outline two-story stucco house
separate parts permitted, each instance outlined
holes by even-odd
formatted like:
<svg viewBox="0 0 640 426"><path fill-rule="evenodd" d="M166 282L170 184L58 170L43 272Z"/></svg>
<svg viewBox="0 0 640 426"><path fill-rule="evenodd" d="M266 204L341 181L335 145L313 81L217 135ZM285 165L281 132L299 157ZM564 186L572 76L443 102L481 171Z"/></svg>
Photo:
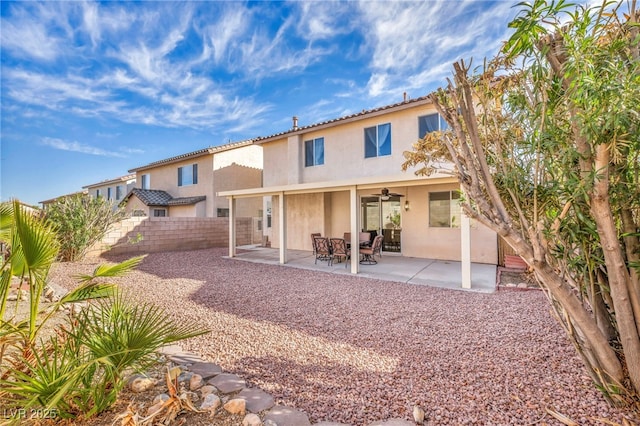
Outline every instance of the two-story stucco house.
<svg viewBox="0 0 640 426"><path fill-rule="evenodd" d="M204 149L158 161L129 170L130 173L135 173L136 185L120 204L134 216L163 217L228 217L229 213L227 198L217 196L216 192L234 189L250 188L262 185L262 146L252 145L252 141L244 141ZM238 205L238 215L249 217L262 216L262 200L247 200Z"/></svg>
<svg viewBox="0 0 640 426"><path fill-rule="evenodd" d="M228 197L232 216L236 214L234 205L249 197L265 198L265 232L274 247L280 247L280 263L286 263L287 249L312 250L310 233L319 232L324 236L339 237L350 231L352 251L351 272L357 273L359 268L357 239L359 231L372 231L384 237L383 251L402 256L462 261L463 269L472 262L497 264L497 235L482 225L469 220L461 213L458 202L459 186L455 178L445 173L435 174L429 177L417 176L411 171L402 172L403 152L412 150L412 144L427 133L447 124L439 117L430 99L422 97L299 128L295 116L292 129L270 136L256 139L254 143L262 147L264 158L263 187L221 192L217 195ZM235 256L233 219L230 223L230 256Z"/></svg>
<svg viewBox="0 0 640 426"><path fill-rule="evenodd" d="M128 174L130 175L121 176L117 178L103 181L93 184L88 185L81 187L92 197L102 197L113 203L114 210L135 185L136 179L135 174Z"/></svg>

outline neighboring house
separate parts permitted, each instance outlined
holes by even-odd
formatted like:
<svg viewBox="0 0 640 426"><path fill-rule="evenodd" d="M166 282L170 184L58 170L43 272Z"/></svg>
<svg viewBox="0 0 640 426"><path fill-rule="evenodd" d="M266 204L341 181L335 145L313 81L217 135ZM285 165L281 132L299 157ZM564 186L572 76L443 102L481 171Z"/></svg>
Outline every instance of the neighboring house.
<svg viewBox="0 0 640 426"><path fill-rule="evenodd" d="M216 196L216 192L235 189L250 188L262 185L262 147L252 144L251 140L204 149L162 160L129 170L136 175L136 189L131 191L121 204L134 216L165 217L229 217L228 201L223 197ZM239 205L238 215L245 217L262 217L262 200L248 200Z"/></svg>
<svg viewBox="0 0 640 426"><path fill-rule="evenodd" d="M68 194L67 194L50 199L38 202L42 205L42 209L45 210L49 207L48 206L59 200L59 199L81 195L88 195L88 191L86 190L82 190L84 191L79 191L74 193Z"/></svg>
<svg viewBox="0 0 640 426"><path fill-rule="evenodd" d="M473 262L496 264L497 260L497 239L495 233L482 225L471 221L460 213L458 182L451 174L439 173L428 177L416 176L411 170L403 173L400 168L405 160L403 152L412 150L412 145L429 131L439 130L446 125L428 98L422 97L299 128L296 116L290 130L253 141L262 147L264 156L263 186L244 190L228 190L217 195L229 197L230 208L246 198L264 198L265 232L274 247L280 247L280 263L286 263L286 249L312 250L310 233L319 232L324 236L340 237L350 231L355 248L350 270L357 274L359 267L357 256L357 236L359 231L372 231L385 237L384 251L405 256L460 261L468 267ZM230 257L235 255L233 219L230 223Z"/></svg>
<svg viewBox="0 0 640 426"><path fill-rule="evenodd" d="M130 191L135 187L136 179L135 173L127 175L93 184L81 187L86 190L89 195L94 198L101 197L111 202L114 209L121 203Z"/></svg>

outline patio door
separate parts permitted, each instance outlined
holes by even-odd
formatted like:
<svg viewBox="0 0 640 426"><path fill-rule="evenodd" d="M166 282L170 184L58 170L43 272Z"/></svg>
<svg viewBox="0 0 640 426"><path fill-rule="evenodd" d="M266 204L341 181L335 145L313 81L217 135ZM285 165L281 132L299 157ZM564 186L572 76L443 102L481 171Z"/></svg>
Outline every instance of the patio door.
<svg viewBox="0 0 640 426"><path fill-rule="evenodd" d="M396 196L382 197L376 196L361 197L361 216L362 230L370 232L375 232L375 235L383 235L383 241L382 250L388 252L401 252L401 206L400 197Z"/></svg>

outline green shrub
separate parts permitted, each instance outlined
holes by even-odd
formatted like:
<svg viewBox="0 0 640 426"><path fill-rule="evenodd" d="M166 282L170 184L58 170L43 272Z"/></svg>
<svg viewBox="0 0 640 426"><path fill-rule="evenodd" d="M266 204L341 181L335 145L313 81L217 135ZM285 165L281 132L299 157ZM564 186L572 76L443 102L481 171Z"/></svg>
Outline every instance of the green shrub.
<svg viewBox="0 0 640 426"><path fill-rule="evenodd" d="M114 209L112 203L102 197L93 198L87 195L79 194L60 198L46 208L46 218L52 222L56 228L60 247L59 259L63 261L77 261L83 258L90 247L101 240L113 224L122 220L126 214L124 210L119 208Z"/></svg>
<svg viewBox="0 0 640 426"><path fill-rule="evenodd" d="M155 361L154 354L160 346L208 332L191 324L174 324L165 312L152 304L135 304L116 291L115 285L103 282L106 278L124 276L141 262L143 257L138 257L113 265L100 265L89 275L78 276L79 286L45 310L40 310L40 298L46 282L49 270L56 258L59 250L54 227L47 221L26 211L15 202L0 204L0 241L8 245L8 257L2 260L2 273L0 280L0 399L4 412L10 422L20 423L25 412L37 411L60 418L90 417L98 414L111 406L124 386L123 377L129 371L142 371ZM29 283L29 315L23 319L8 311L8 298L12 279ZM46 340L40 338L41 332L48 321L64 304L90 300L86 308L77 313L55 329L56 334ZM15 312L21 302L17 299Z"/></svg>

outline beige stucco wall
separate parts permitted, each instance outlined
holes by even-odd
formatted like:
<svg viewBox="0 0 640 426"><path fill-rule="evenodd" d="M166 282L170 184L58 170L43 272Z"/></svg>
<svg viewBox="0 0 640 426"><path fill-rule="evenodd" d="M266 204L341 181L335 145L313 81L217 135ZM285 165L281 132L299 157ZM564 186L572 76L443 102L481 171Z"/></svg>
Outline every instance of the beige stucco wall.
<svg viewBox="0 0 640 426"><path fill-rule="evenodd" d="M153 209L157 208L159 207L154 207L146 206L137 196L132 194L124 205L123 208L130 216L135 210L143 212L146 217L153 217ZM166 208L167 212L168 214L168 208Z"/></svg>
<svg viewBox="0 0 640 426"><path fill-rule="evenodd" d="M395 175L401 173L401 166L404 161L403 152L412 149L412 144L418 140L418 117L436 112L432 105L422 105L378 116L319 130L312 130L306 133L263 144L264 154L264 186L332 181L370 176L378 176ZM391 155L371 158L364 158L364 129L370 127L391 122L391 140L392 150ZM324 136L324 165L304 167L304 141ZM407 174L408 179L415 178L410 170Z"/></svg>
<svg viewBox="0 0 640 426"><path fill-rule="evenodd" d="M287 246L289 249L312 250L311 243L310 234L319 232L323 235L328 235L330 225L331 199L331 194L319 193L313 193L311 194L290 195L286 197L287 220ZM273 214L271 234L272 247L279 247L279 242L278 238L279 232L279 196L273 196Z"/></svg>
<svg viewBox="0 0 640 426"><path fill-rule="evenodd" d="M193 205L188 205L170 206L168 209L168 217L206 217L206 201L202 201Z"/></svg>
<svg viewBox="0 0 640 426"><path fill-rule="evenodd" d="M262 170L257 168L248 167L233 163L217 169L214 172L215 192L237 189L253 188L260 187L262 182ZM236 215L240 217L259 217L259 212L262 208L262 197L241 198L236 201ZM216 217L218 208L229 208L229 201L226 197L212 196L212 216Z"/></svg>
<svg viewBox="0 0 640 426"><path fill-rule="evenodd" d="M288 152L288 146L286 138L263 145L264 167L263 175L264 186L268 187L271 186L284 185L288 184L288 175L287 168L292 167L297 167L299 165L289 164L287 160Z"/></svg>
<svg viewBox="0 0 640 426"><path fill-rule="evenodd" d="M429 227L428 192L434 192L459 189L456 185L433 185L431 186L423 186L409 187L407 195L410 205L409 211L402 210L402 254L406 256L428 258L444 260L461 260L461 230L457 228L441 228ZM497 235L483 225L471 220L471 262L497 264Z"/></svg>

